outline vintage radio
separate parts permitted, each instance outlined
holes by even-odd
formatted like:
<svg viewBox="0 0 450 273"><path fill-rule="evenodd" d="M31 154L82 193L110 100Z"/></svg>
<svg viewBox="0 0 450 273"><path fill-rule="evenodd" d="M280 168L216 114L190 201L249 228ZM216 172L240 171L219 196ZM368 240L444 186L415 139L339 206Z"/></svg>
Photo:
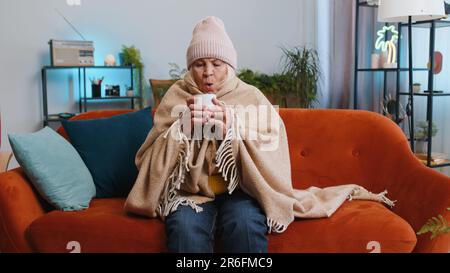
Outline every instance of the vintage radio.
<svg viewBox="0 0 450 273"><path fill-rule="evenodd" d="M94 46L92 41L61 40L53 40L53 39L49 41L50 48L51 62L52 66L94 66Z"/></svg>

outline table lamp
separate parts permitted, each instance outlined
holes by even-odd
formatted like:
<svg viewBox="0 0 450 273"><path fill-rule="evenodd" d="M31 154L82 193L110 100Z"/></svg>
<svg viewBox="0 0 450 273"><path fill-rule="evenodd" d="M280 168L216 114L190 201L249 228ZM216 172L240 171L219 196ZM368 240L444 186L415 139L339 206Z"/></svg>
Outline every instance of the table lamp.
<svg viewBox="0 0 450 273"><path fill-rule="evenodd" d="M412 23L420 21L428 21L442 18L446 16L445 11L445 5L444 0L380 0L378 11L378 21L383 22L387 22L408 23L409 72L409 94L410 92L408 103L406 110L407 114L410 118L410 136L412 149L414 149L414 144L413 115L412 117L413 109L412 97L413 95L413 72L412 49Z"/></svg>

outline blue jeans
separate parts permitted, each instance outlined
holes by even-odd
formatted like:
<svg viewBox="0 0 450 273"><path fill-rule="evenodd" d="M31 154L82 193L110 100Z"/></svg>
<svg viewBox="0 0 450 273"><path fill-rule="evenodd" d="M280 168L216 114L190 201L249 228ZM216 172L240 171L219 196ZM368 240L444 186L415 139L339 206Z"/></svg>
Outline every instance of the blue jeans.
<svg viewBox="0 0 450 273"><path fill-rule="evenodd" d="M266 217L259 205L258 202L246 194L242 191L237 189L230 195L227 193L217 195L214 201L200 205L204 210L198 214L191 207L185 206L179 206L177 210L169 215L166 219L165 223L168 248L170 252L187 253L212 253L214 249L216 232L221 241L220 248L223 252L242 253L267 253L267 239L266 234L268 230L266 222Z"/></svg>

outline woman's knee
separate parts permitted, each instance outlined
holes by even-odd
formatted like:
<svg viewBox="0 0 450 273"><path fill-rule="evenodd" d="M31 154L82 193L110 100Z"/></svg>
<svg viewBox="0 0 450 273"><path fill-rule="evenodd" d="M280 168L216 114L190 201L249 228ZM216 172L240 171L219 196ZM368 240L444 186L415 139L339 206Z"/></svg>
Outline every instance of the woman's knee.
<svg viewBox="0 0 450 273"><path fill-rule="evenodd" d="M226 228L230 231L236 230L240 232L251 231L265 234L267 231L266 217L260 206L257 201L244 193L239 193L239 195L230 198L230 199L223 203L220 220L220 224Z"/></svg>
<svg viewBox="0 0 450 273"><path fill-rule="evenodd" d="M178 207L178 210L167 217L165 225L166 229L167 241L168 248L170 252L211 252L212 250L214 229L214 220L207 216L208 211L197 213L189 207L183 207ZM199 215L203 213L206 214Z"/></svg>
<svg viewBox="0 0 450 273"><path fill-rule="evenodd" d="M227 222L221 229L222 251L226 252L241 253L266 253L268 249L267 230L267 226L265 222L258 217L252 217L248 218L237 218L234 220Z"/></svg>
<svg viewBox="0 0 450 273"><path fill-rule="evenodd" d="M221 223L223 229L225 234L231 234L235 233L244 234L267 234L267 229L266 218L263 213L257 210L245 210L247 209L240 210L237 207L237 211L226 216Z"/></svg>
<svg viewBox="0 0 450 273"><path fill-rule="evenodd" d="M267 229L266 218L260 209L239 208L238 206L232 210L228 210L228 214L223 216L218 227L222 243L223 252L237 252L242 253L246 252L255 253L262 253L267 252Z"/></svg>

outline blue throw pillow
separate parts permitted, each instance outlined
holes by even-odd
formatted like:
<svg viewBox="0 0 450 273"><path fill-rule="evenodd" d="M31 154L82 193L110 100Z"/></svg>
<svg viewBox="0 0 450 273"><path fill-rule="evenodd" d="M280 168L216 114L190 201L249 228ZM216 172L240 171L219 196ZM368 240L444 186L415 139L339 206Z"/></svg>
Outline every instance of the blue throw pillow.
<svg viewBox="0 0 450 273"><path fill-rule="evenodd" d="M79 210L88 208L91 200L95 195L95 187L92 176L78 153L69 142L49 127L46 127L37 132L28 134L8 134L13 152L18 162L34 186L42 196L46 200L60 210L69 211Z"/></svg>
<svg viewBox="0 0 450 273"><path fill-rule="evenodd" d="M91 120L67 121L63 121L62 125L66 131L72 144L78 152L93 176L97 198L124 197L128 195L137 177L138 172L135 162L135 157L138 150L145 140L149 132L153 125L152 113L150 108L146 108L139 111L119 115L107 118L103 118Z"/></svg>

